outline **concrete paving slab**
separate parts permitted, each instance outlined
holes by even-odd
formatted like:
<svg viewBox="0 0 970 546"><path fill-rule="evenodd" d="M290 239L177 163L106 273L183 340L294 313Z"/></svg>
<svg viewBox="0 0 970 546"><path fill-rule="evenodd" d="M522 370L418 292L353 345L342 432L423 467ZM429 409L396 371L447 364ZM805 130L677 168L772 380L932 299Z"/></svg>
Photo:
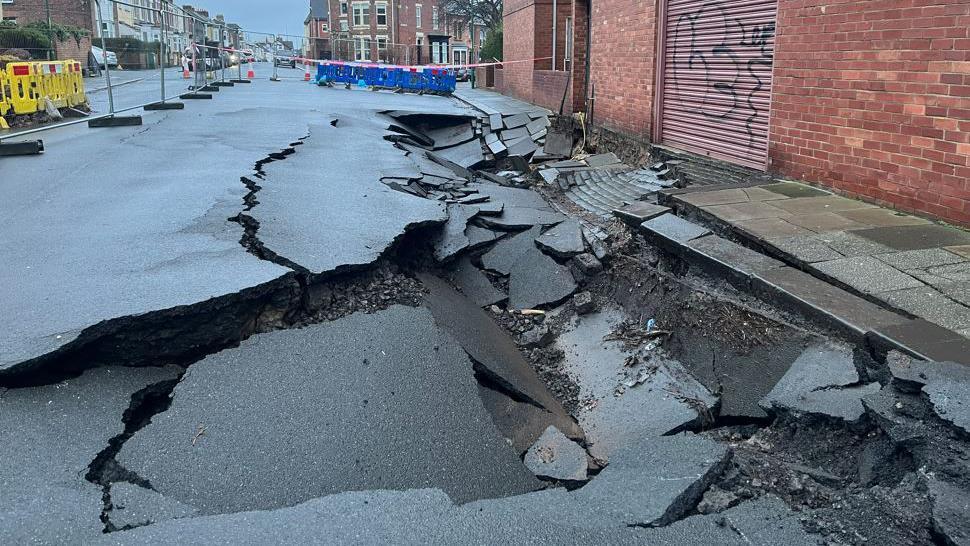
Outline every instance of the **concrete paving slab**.
<svg viewBox="0 0 970 546"><path fill-rule="evenodd" d="M806 236L814 233L809 230L789 223L783 219L777 218L766 218L762 219L744 220L735 222L735 225L750 234L763 239L768 239L784 237Z"/></svg>
<svg viewBox="0 0 970 546"><path fill-rule="evenodd" d="M576 219L567 219L548 230L535 239L535 244L546 253L558 258L567 259L584 252L586 248L580 224Z"/></svg>
<svg viewBox="0 0 970 546"><path fill-rule="evenodd" d="M877 296L895 307L939 325L952 330L959 330L970 326L970 308L955 301L931 287L924 286L920 287L881 293Z"/></svg>
<svg viewBox="0 0 970 546"><path fill-rule="evenodd" d="M728 240L712 234L691 240L686 242L686 246L702 258L715 273L745 279L753 274L785 266L782 262Z"/></svg>
<svg viewBox="0 0 970 546"><path fill-rule="evenodd" d="M947 250L969 259L970 259L970 245L958 245L954 246L943 247Z"/></svg>
<svg viewBox="0 0 970 546"><path fill-rule="evenodd" d="M433 149L438 150L462 144L475 139L475 132L471 123L461 123L461 124L424 131L424 134L432 140L433 144Z"/></svg>
<svg viewBox="0 0 970 546"><path fill-rule="evenodd" d="M929 249L923 249L874 255L874 257L900 270L919 269L924 269L935 266L959 263L967 261L964 257L958 255L939 248L931 248Z"/></svg>
<svg viewBox="0 0 970 546"><path fill-rule="evenodd" d="M932 222L921 218L896 211L879 208L868 208L864 209L857 209L837 212L839 215L854 221L874 227L883 227L913 225L925 225Z"/></svg>
<svg viewBox="0 0 970 546"><path fill-rule="evenodd" d="M523 126L524 127L517 127L513 129L507 129L500 132L501 139L506 145L510 145L514 142L520 139L529 137L530 133L527 128Z"/></svg>
<svg viewBox="0 0 970 546"><path fill-rule="evenodd" d="M793 198L820 197L830 195L830 193L804 184L793 182L782 182L778 183L759 186L759 188L787 197Z"/></svg>
<svg viewBox="0 0 970 546"><path fill-rule="evenodd" d="M725 469L731 455L725 446L703 437L688 434L655 438L639 438L613 455L610 465L588 484L571 495L579 502L595 506L597 511L606 511L627 525L650 526L662 526L681 518L692 509L707 488Z"/></svg>
<svg viewBox="0 0 970 546"><path fill-rule="evenodd" d="M178 377L175 368L129 368L111 367L90 370L77 377L49 386L4 390L0 399L0 456L4 462L0 467L0 542L7 544L51 544L80 543L98 538L105 527L100 518L103 507L101 487L84 479L90 465L114 436L124 433L123 413L129 408L133 394L150 385Z"/></svg>
<svg viewBox="0 0 970 546"><path fill-rule="evenodd" d="M455 164L465 169L470 169L478 166L484 162L485 158L481 143L477 138L466 143L448 148L440 149L436 149L433 153L433 157L438 157ZM432 157L430 153L428 157Z"/></svg>
<svg viewBox="0 0 970 546"><path fill-rule="evenodd" d="M546 154L561 157L568 157L572 155L573 138L570 132L552 130L547 135L543 150Z"/></svg>
<svg viewBox="0 0 970 546"><path fill-rule="evenodd" d="M768 241L774 247L801 262L810 263L840 259L844 256L830 247L824 242L813 235L808 236L794 237L784 237L772 239Z"/></svg>
<svg viewBox="0 0 970 546"><path fill-rule="evenodd" d="M475 225L468 225L464 233L469 240L469 249L474 249L485 245L498 239L501 233Z"/></svg>
<svg viewBox="0 0 970 546"><path fill-rule="evenodd" d="M894 249L887 246L856 235L855 232L830 232L828 233L820 234L816 237L834 250L847 257L860 256L870 256L880 254L893 253Z"/></svg>
<svg viewBox="0 0 970 546"><path fill-rule="evenodd" d="M749 202L750 200L746 193L740 188L727 189L710 191L700 191L678 195L677 199L695 206L700 207Z"/></svg>
<svg viewBox="0 0 970 546"><path fill-rule="evenodd" d="M448 218L444 204L393 190L380 182L379 170L394 164L404 164L410 160L389 142L381 140L382 120L365 112L354 116L343 114L338 128L326 123L312 125L310 135L296 153L281 161L275 161L264 166L265 178L258 198L260 203L248 213L259 223L258 238L268 249L315 274L321 274L372 263L404 232L419 226L444 222ZM318 157L340 157L328 169L327 176L322 176L314 161ZM360 146L360 139L369 139L369 146Z"/></svg>
<svg viewBox="0 0 970 546"><path fill-rule="evenodd" d="M613 215L620 219L632 227L636 227L646 221L657 217L663 214L670 212L671 208L643 201L638 201L613 210Z"/></svg>
<svg viewBox="0 0 970 546"><path fill-rule="evenodd" d="M477 221L481 222L487 226L505 230L514 230L532 227L538 225L549 226L563 221L566 217L551 208L538 193L527 189L511 188L493 184L483 184L476 186L480 195L487 195L492 203L502 203L504 207L501 215L484 217L480 216Z"/></svg>
<svg viewBox="0 0 970 546"><path fill-rule="evenodd" d="M791 217L790 213L761 201L721 205L715 205L702 207L703 210L719 218L728 222L766 218L772 218Z"/></svg>
<svg viewBox="0 0 970 546"><path fill-rule="evenodd" d="M210 356L195 364L174 391L171 406L125 443L117 461L150 482L156 491L208 514L279 508L331 493L374 488L403 489L436 484L458 503L534 490L538 484L498 432L478 397L472 363L453 338L438 327L427 309L397 306L372 314L356 314L335 321L300 329L258 334L235 347ZM362 332L381 332L366 344L359 343Z"/></svg>
<svg viewBox="0 0 970 546"><path fill-rule="evenodd" d="M824 195L826 196L794 198L775 203L776 206L794 214L817 213L827 212L832 213L842 211L861 209L867 209L878 208L873 205L864 202L835 195Z"/></svg>
<svg viewBox="0 0 970 546"><path fill-rule="evenodd" d="M951 281L970 281L970 262L964 262L962 263L930 267L926 269L929 274L947 279Z"/></svg>
<svg viewBox="0 0 970 546"><path fill-rule="evenodd" d="M169 520L194 516L198 513L196 509L165 497L155 491L125 482L113 483L110 489L111 499L111 509L107 511L107 516L111 524L118 529L133 528Z"/></svg>
<svg viewBox="0 0 970 546"><path fill-rule="evenodd" d="M875 294L888 291L922 287L923 283L912 277L872 257L864 256L814 263L812 267L822 273L862 292L870 294Z"/></svg>
<svg viewBox="0 0 970 546"><path fill-rule="evenodd" d="M542 116L534 119L526 126L530 134L534 134L540 132L540 131L549 127L550 123L548 117Z"/></svg>
<svg viewBox="0 0 970 546"><path fill-rule="evenodd" d="M580 446L551 425L544 431L542 435L529 449L524 458L524 464L536 475L543 478L562 481L583 481L587 479L588 464L586 451Z"/></svg>
<svg viewBox="0 0 970 546"><path fill-rule="evenodd" d="M522 254L534 247L536 238L541 234L541 229L538 225L531 229L512 236L497 243L494 248L482 256L482 263L485 268L506 275L510 274L513 266Z"/></svg>
<svg viewBox="0 0 970 546"><path fill-rule="evenodd" d="M949 282L933 286L938 290L950 298L970 307L970 281L964 281L962 282Z"/></svg>
<svg viewBox="0 0 970 546"><path fill-rule="evenodd" d="M529 446L548 425L553 424L570 438L579 439L583 437L581 429L576 425L518 350L513 340L487 314L440 279L423 274L418 276L429 291L426 301L434 316L436 324L452 336L476 364L476 373L485 374L494 385L518 400L533 404L549 413L549 420L536 432L536 436L529 441Z"/></svg>
<svg viewBox="0 0 970 546"><path fill-rule="evenodd" d="M465 233L468 221L478 213L478 208L470 205L448 204L447 209L449 217L439 234L433 242L435 259L441 262L451 259L470 246L471 242Z"/></svg>
<svg viewBox="0 0 970 546"><path fill-rule="evenodd" d="M863 416L864 410L861 400L863 396L877 392L882 387L877 383L859 384L860 379L855 367L851 347L826 343L810 347L793 363L788 371L760 404L765 410L774 412L783 411L821 415L854 423Z"/></svg>
<svg viewBox="0 0 970 546"><path fill-rule="evenodd" d="M796 214L784 219L790 223L808 229L817 233L822 233L836 231L847 231L867 228L869 226L848 219L835 213L827 212L807 214Z"/></svg>
<svg viewBox="0 0 970 546"><path fill-rule="evenodd" d="M881 227L854 231L856 235L898 250L912 250L970 244L970 233L951 227L936 225L912 225L908 226Z"/></svg>
<svg viewBox="0 0 970 546"><path fill-rule="evenodd" d="M882 350L895 349L928 360L943 362L953 362L970 365L970 341L958 333L922 319L917 319L900 324L891 324L874 327L866 336L866 341L872 346Z"/></svg>
<svg viewBox="0 0 970 546"><path fill-rule="evenodd" d="M527 158L533 154L538 148L537 146L530 136L527 135L515 140L505 142L508 149L508 155Z"/></svg>
<svg viewBox="0 0 970 546"><path fill-rule="evenodd" d="M526 114L515 114L510 116L506 116L504 119L504 127L507 129L511 129L524 126L528 124L532 119Z"/></svg>
<svg viewBox="0 0 970 546"><path fill-rule="evenodd" d="M786 199L789 197L780 193L771 191L762 187L745 187L741 188L751 202L755 202L774 201Z"/></svg>
<svg viewBox="0 0 970 546"><path fill-rule="evenodd" d="M587 157L585 161L588 166L594 168L604 167L621 163L621 162L614 152L607 152L609 153L598 154Z"/></svg>
<svg viewBox="0 0 970 546"><path fill-rule="evenodd" d="M456 265L449 273L449 277L461 293L480 307L484 307L501 302L507 299L507 295L495 287L481 270L472 264L467 256L460 259Z"/></svg>
<svg viewBox="0 0 970 546"><path fill-rule="evenodd" d="M665 214L652 219L645 222L640 225L641 230L659 237L680 243L685 243L688 241L701 237L710 233L710 230L671 214Z"/></svg>
<svg viewBox="0 0 970 546"><path fill-rule="evenodd" d="M578 288L569 269L543 253L534 245L516 258L510 270L509 291L509 305L515 309L530 309L557 303L568 297Z"/></svg>

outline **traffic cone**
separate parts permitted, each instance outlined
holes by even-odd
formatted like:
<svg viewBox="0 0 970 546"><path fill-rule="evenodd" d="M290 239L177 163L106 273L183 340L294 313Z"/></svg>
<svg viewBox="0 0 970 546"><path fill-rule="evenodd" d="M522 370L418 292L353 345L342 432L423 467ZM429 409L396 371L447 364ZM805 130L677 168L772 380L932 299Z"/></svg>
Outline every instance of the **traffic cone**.
<svg viewBox="0 0 970 546"><path fill-rule="evenodd" d="M250 79L254 79L255 77L255 73L252 64L249 64L248 70L247 73L247 78Z"/></svg>
<svg viewBox="0 0 970 546"><path fill-rule="evenodd" d="M183 70L182 75L183 79L189 79L191 78L189 70L187 67L183 67Z"/></svg>
<svg viewBox="0 0 970 546"><path fill-rule="evenodd" d="M310 65L307 61L305 64L305 70L304 81L310 82L311 78L310 69Z"/></svg>

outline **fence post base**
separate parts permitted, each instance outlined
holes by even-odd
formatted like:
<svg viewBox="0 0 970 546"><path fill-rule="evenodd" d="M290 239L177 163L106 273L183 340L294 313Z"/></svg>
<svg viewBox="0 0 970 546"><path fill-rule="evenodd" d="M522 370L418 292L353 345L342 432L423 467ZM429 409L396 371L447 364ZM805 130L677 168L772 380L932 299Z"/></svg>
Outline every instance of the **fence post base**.
<svg viewBox="0 0 970 546"><path fill-rule="evenodd" d="M142 125L142 116L111 116L113 117L108 117L90 120L88 123L89 128L117 127L134 126L138 126Z"/></svg>
<svg viewBox="0 0 970 546"><path fill-rule="evenodd" d="M180 98L184 100L212 99L214 97L208 93L186 93L181 95L180 94Z"/></svg>
<svg viewBox="0 0 970 546"><path fill-rule="evenodd" d="M159 102L157 103L149 104L144 107L144 110L148 111L163 110L179 110L184 109L185 106L184 103L178 102Z"/></svg>
<svg viewBox="0 0 970 546"><path fill-rule="evenodd" d="M271 77L269 81L278 82L281 80L277 77Z"/></svg>
<svg viewBox="0 0 970 546"><path fill-rule="evenodd" d="M0 156L38 155L44 151L44 145L42 140L36 140L32 141L12 142L0 142Z"/></svg>
<svg viewBox="0 0 970 546"><path fill-rule="evenodd" d="M230 81L228 82L215 82L211 85L213 85L217 87L233 87L234 85L235 84Z"/></svg>
<svg viewBox="0 0 970 546"><path fill-rule="evenodd" d="M245 79L233 79L229 81L236 84L248 84L252 83L251 80Z"/></svg>
<svg viewBox="0 0 970 546"><path fill-rule="evenodd" d="M199 89L200 91L207 92L219 92L220 90L221 89L217 86L213 85L207 85L200 88Z"/></svg>

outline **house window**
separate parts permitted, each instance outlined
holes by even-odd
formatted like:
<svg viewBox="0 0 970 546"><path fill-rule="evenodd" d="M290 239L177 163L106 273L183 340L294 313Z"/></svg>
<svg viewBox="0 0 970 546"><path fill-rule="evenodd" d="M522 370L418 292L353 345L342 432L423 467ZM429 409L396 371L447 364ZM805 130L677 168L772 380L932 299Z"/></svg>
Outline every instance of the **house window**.
<svg viewBox="0 0 970 546"><path fill-rule="evenodd" d="M439 29L438 6L433 6L432 11L432 27L435 31Z"/></svg>
<svg viewBox="0 0 970 546"><path fill-rule="evenodd" d="M343 15L347 15L348 13L348 4L346 1L342 1L341 3L340 1L340 14Z"/></svg>
<svg viewBox="0 0 970 546"><path fill-rule="evenodd" d="M416 21L416 26L417 28L421 28L422 22L421 23L422 9L422 5L418 4L417 3L415 7Z"/></svg>
<svg viewBox="0 0 970 546"><path fill-rule="evenodd" d="M566 17L566 23L565 36L566 40L564 61L563 66L564 70L569 70L572 57L573 45L573 17Z"/></svg>
<svg viewBox="0 0 970 546"><path fill-rule="evenodd" d="M461 40L463 39L463 23L459 22L455 24L454 35L456 39Z"/></svg>
<svg viewBox="0 0 970 546"><path fill-rule="evenodd" d="M359 37L354 39L355 45L355 60L359 61L370 60L370 42L369 38L363 37Z"/></svg>
<svg viewBox="0 0 970 546"><path fill-rule="evenodd" d="M340 23L340 27L341 31L345 32L349 31L349 24L347 20L341 20Z"/></svg>
<svg viewBox="0 0 970 546"><path fill-rule="evenodd" d="M377 4L376 9L377 25L380 27L387 27L387 4Z"/></svg>
<svg viewBox="0 0 970 546"><path fill-rule="evenodd" d="M370 25L370 16L369 14L370 8L369 4L363 3L353 3L353 23L355 27L366 27Z"/></svg>
<svg viewBox="0 0 970 546"><path fill-rule="evenodd" d="M386 50L387 48L388 42L388 38L385 36L379 36L375 39L377 40L377 44L378 50Z"/></svg>

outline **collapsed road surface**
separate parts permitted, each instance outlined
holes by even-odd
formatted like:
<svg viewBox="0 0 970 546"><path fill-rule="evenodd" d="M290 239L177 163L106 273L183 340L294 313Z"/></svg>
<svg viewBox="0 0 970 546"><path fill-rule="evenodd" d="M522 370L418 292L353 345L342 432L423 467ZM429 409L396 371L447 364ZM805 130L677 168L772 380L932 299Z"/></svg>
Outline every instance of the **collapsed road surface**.
<svg viewBox="0 0 970 546"><path fill-rule="evenodd" d="M180 114L146 114L147 126L79 135L71 128L50 134L46 156L0 162L4 217L0 352L0 543L636 543L667 544L966 543L970 472L970 373L962 364L928 362L868 345L739 289L626 226L576 209L554 183L542 183L527 162L558 162L563 173L586 173L616 198L669 185L644 171L619 172L611 153L574 161L570 143L542 110L528 109L487 115L455 99L258 82ZM674 216L656 222L657 231L688 239L711 236L707 230ZM93 156L106 148L118 160L106 170Z"/></svg>

